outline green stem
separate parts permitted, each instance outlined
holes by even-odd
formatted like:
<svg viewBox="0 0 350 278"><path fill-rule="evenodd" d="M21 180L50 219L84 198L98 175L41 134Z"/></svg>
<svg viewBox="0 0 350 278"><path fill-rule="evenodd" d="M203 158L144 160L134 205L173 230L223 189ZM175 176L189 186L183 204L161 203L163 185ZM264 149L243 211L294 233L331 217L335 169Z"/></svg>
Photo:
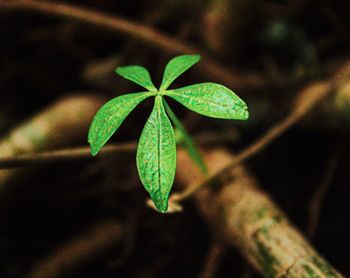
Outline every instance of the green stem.
<svg viewBox="0 0 350 278"><path fill-rule="evenodd" d="M191 158L199 167L204 174L208 174L208 170L206 164L205 164L202 156L198 150L194 142L190 136L187 132L185 128L180 121L176 116L170 107L167 103L163 97L163 102L165 110L171 120L175 126L175 127L180 133L183 140L184 146L186 150L189 154Z"/></svg>

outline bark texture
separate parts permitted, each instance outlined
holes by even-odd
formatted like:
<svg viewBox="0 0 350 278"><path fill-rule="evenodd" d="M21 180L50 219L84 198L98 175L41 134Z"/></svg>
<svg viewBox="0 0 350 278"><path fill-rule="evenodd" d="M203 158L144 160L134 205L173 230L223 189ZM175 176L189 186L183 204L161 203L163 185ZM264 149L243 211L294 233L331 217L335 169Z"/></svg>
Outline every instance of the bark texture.
<svg viewBox="0 0 350 278"><path fill-rule="evenodd" d="M290 222L281 210L266 193L261 190L257 182L248 172L244 166L236 166L229 175L209 187L204 188L195 194L195 199L199 209L214 234L229 245L236 247L255 269L267 277L343 277L320 255L316 251ZM200 181L202 177L200 172L187 155L181 151L178 155L178 180L184 186ZM204 155L211 171L219 170L232 159L232 155L223 150L213 150Z"/></svg>

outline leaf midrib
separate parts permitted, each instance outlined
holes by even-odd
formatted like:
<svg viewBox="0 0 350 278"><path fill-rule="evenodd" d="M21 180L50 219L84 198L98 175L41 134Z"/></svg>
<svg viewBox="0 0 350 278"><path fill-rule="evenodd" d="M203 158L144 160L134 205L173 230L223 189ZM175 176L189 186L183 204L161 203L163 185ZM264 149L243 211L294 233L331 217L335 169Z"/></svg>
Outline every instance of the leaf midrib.
<svg viewBox="0 0 350 278"><path fill-rule="evenodd" d="M170 96L171 97L173 95L178 96L182 98L186 98L188 99L195 98L201 100L203 104L212 104L218 107L222 107L222 106L234 109L234 110L238 110L239 109L235 106L238 106L236 103L236 105L232 107L231 106L226 104L227 103L223 103L212 101L204 101L204 98L203 98L199 96L188 96L184 94L179 93L174 90L170 91L169 89L167 92L166 90L166 95ZM180 89L182 89L181 87Z"/></svg>
<svg viewBox="0 0 350 278"><path fill-rule="evenodd" d="M160 140L161 142L161 119L160 114L161 106L161 99L159 100L158 98L158 104L157 101L157 95L156 100L157 109L158 127L158 140L157 144L158 152L158 173L158 186L157 191L160 191L161 185L161 175L160 171L161 167L160 163L161 155ZM161 96L158 97L161 98Z"/></svg>

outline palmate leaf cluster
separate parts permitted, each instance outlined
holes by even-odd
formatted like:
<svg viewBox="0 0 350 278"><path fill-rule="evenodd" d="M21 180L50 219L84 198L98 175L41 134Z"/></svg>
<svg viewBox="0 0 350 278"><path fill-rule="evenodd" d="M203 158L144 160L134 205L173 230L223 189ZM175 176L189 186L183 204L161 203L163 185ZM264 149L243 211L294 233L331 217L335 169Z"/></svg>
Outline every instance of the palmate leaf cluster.
<svg viewBox="0 0 350 278"><path fill-rule="evenodd" d="M154 97L154 104L153 109L142 131L138 144L136 159L138 172L142 183L159 211L163 212L167 211L169 195L173 184L176 167L176 143L172 123L180 134L185 147L194 161L198 164L202 171L206 173L206 167L192 140L165 100L165 96L172 98L191 110L203 115L215 118L243 120L248 119L248 110L246 104L233 92L224 86L214 83L200 83L177 89L168 89L175 79L200 60L200 55L181 55L170 60L165 69L161 85L159 89L154 86L149 73L144 67L134 66L118 67L115 73L145 88L147 91L119 96L109 101L98 111L91 124L88 137L92 155L96 155L116 131L124 120L137 105L149 97Z"/></svg>

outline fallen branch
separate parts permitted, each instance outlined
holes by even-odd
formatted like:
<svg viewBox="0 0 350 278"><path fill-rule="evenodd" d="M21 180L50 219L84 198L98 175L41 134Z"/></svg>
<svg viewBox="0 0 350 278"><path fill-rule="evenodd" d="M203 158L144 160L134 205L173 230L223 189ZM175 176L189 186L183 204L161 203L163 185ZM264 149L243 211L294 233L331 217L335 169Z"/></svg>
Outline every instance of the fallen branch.
<svg viewBox="0 0 350 278"><path fill-rule="evenodd" d="M82 96L76 95L61 99L43 111L39 112L38 114L21 125L15 128L6 136L0 142L0 157L11 157L23 154L29 154L43 150L62 146L76 142L80 140L86 136L91 120L103 102L103 99L91 96ZM0 188L12 178L17 171L15 170L0 170Z"/></svg>
<svg viewBox="0 0 350 278"><path fill-rule="evenodd" d="M217 238L238 249L241 253L251 264L256 269L266 277L344 277L330 266L328 262L315 251L297 229L295 229L278 206L274 204L270 197L260 189L256 181L242 165L231 169L224 179L218 180L216 186L203 188L194 195L199 211L207 221L210 228ZM183 152L178 152L178 182L184 186L194 183L201 183L203 176L187 155ZM215 172L231 161L234 157L224 150L215 150L207 153L205 157L210 170Z"/></svg>
<svg viewBox="0 0 350 278"><path fill-rule="evenodd" d="M242 151L223 167L210 175L199 183L195 183L187 188L182 192L173 194L172 201L177 202L181 202L190 197L198 190L212 183L217 179L225 175L231 171L231 169L260 152L300 120L318 103L330 93L332 88L332 83L328 82L318 82L307 87L300 92L297 96L295 105L291 113L285 118L276 124L252 144Z"/></svg>
<svg viewBox="0 0 350 278"><path fill-rule="evenodd" d="M17 156L7 157L0 158L0 169L17 168L22 167L41 166L46 165L49 163L65 162L81 160L82 159L91 159L95 158L91 155L91 151L89 145L84 147L68 148L67 149L55 150L30 154L26 154ZM100 157L106 154L127 153L134 152L137 146L136 142L126 143L112 144L106 145L100 152L99 157Z"/></svg>
<svg viewBox="0 0 350 278"><path fill-rule="evenodd" d="M0 157L0 169L17 168L21 167L40 166L46 165L49 163L65 162L74 161L85 159L94 159L89 146L85 146L81 147L76 147L32 153L27 154L25 153L19 155ZM228 142L231 143L237 139L237 133L229 133L223 132L221 133L199 135L194 137L195 141L199 144L205 146ZM109 155L124 153L131 153L136 152L137 142L128 142L124 143L108 144L103 147L99 153L98 157L111 156Z"/></svg>
<svg viewBox="0 0 350 278"><path fill-rule="evenodd" d="M302 119L319 103L336 90L340 92L337 95L337 108L340 114L343 109L343 107L350 102L350 78L349 74L350 64L346 62L334 75L333 77L326 81L319 81L307 86L299 92L295 98L293 107L289 115L273 126L264 134L254 142L242 151L237 154L229 163L215 172L213 172L199 183L194 183L193 185L189 186L182 192L178 193L174 193L171 199L174 203L179 203L193 195L198 190L209 185L222 176L224 176L231 171L231 169L250 158L259 153L276 139L283 134L290 128Z"/></svg>
<svg viewBox="0 0 350 278"><path fill-rule="evenodd" d="M107 29L117 33L126 34L134 38L147 43L163 50L171 54L196 53L201 54L203 58L202 65L199 69L204 74L238 90L239 89L249 90L266 88L268 85L268 80L261 76L254 74L244 74L227 68L208 57L205 53L196 47L165 34L141 23L137 23L114 15L109 15L97 10L79 7L77 6L50 1L16 0L12 1L0 0L0 11L12 12L17 11L36 12L51 16L53 16L75 20L98 27Z"/></svg>

